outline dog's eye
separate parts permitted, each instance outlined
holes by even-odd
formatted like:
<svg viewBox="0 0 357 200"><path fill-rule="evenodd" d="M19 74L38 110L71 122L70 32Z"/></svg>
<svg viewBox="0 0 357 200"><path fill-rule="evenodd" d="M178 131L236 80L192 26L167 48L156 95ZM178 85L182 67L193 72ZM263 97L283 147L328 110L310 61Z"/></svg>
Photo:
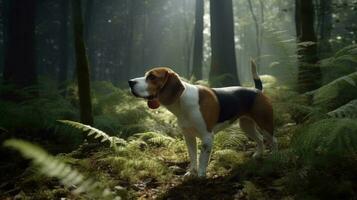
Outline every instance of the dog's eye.
<svg viewBox="0 0 357 200"><path fill-rule="evenodd" d="M152 81L156 79L157 77L151 74L147 76L147 80L148 80Z"/></svg>

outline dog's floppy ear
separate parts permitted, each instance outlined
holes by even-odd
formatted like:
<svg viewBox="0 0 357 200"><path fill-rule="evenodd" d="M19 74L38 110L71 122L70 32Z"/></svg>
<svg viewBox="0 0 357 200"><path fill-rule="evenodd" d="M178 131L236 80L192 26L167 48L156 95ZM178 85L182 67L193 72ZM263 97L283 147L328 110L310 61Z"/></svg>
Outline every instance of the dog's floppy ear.
<svg viewBox="0 0 357 200"><path fill-rule="evenodd" d="M179 77L176 73L172 71L168 71L166 83L160 91L159 96L159 101L164 105L169 105L175 102L181 95L185 88L181 81Z"/></svg>

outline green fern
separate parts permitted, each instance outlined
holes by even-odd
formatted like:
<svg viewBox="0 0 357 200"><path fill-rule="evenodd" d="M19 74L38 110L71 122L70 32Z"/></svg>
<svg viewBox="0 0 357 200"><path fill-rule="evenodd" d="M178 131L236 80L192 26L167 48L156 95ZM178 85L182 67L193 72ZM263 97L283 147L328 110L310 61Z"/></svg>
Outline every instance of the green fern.
<svg viewBox="0 0 357 200"><path fill-rule="evenodd" d="M233 126L219 132L215 135L215 137L214 144L215 142L214 148L218 150L221 149L227 149L240 150L244 150L245 146L246 143L248 139L241 130L237 126Z"/></svg>
<svg viewBox="0 0 357 200"><path fill-rule="evenodd" d="M354 45L350 45L341 49L342 50L337 51L334 57L331 58L330 63L333 64L337 62L344 61L350 61L356 63L357 63L357 46L355 43Z"/></svg>
<svg viewBox="0 0 357 200"><path fill-rule="evenodd" d="M228 167L232 168L238 165L238 164L243 162L243 154L241 154L236 151L229 149L224 149L222 150L216 151L213 156L216 160L222 164L220 165L226 166L230 166Z"/></svg>
<svg viewBox="0 0 357 200"><path fill-rule="evenodd" d="M347 46L336 52L334 56L320 61L322 67L334 67L337 65L341 65L339 64L343 61L349 61L355 63L357 63L357 45L355 44L353 45L351 45Z"/></svg>
<svg viewBox="0 0 357 200"><path fill-rule="evenodd" d="M292 141L292 145L293 149L302 159L314 162L319 158L331 156L335 157L338 156L356 156L357 148L357 124L355 120L349 119L325 119L309 125L299 130L295 137Z"/></svg>
<svg viewBox="0 0 357 200"><path fill-rule="evenodd" d="M31 159L34 164L38 167L40 172L50 177L55 177L59 179L64 186L71 187L75 186L77 188L72 192L77 195L82 194L86 195L89 199L122 199L119 197L115 197L111 191L93 180L85 177L80 173L77 170L73 169L67 164L63 162L51 155L41 148L28 142L20 140L13 139L5 141L4 146L12 148L19 151L25 158Z"/></svg>
<svg viewBox="0 0 357 200"><path fill-rule="evenodd" d="M328 113L329 116L336 118L357 118L357 99L355 100L353 100L346 104L340 107L335 110Z"/></svg>
<svg viewBox="0 0 357 200"><path fill-rule="evenodd" d="M159 146L168 146L174 142L175 140L174 138L167 136L166 135L154 132L146 132L144 133L138 133L133 136L138 137L136 138L140 139L149 144Z"/></svg>
<svg viewBox="0 0 357 200"><path fill-rule="evenodd" d="M88 136L94 136L95 139L100 139L101 142L106 142L107 140L110 144L110 147L117 148L118 145L126 145L127 143L125 140L114 136L110 136L108 135L104 132L91 126L87 125L77 122L66 120L57 120L62 123L78 129L84 131L82 132L86 132Z"/></svg>
<svg viewBox="0 0 357 200"><path fill-rule="evenodd" d="M3 133L9 132L4 128L0 127L0 132L5 132Z"/></svg>

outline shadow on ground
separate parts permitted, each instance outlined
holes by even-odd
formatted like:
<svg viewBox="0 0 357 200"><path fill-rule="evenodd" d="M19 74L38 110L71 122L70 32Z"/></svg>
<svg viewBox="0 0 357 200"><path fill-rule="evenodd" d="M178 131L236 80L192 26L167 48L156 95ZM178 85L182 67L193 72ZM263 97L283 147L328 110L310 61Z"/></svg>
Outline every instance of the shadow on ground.
<svg viewBox="0 0 357 200"><path fill-rule="evenodd" d="M200 179L193 179L185 181L174 187L169 189L161 199L180 200L184 199L197 200L223 199L228 200L232 199L242 190L243 186L237 180L233 180L232 177L216 177L218 178Z"/></svg>

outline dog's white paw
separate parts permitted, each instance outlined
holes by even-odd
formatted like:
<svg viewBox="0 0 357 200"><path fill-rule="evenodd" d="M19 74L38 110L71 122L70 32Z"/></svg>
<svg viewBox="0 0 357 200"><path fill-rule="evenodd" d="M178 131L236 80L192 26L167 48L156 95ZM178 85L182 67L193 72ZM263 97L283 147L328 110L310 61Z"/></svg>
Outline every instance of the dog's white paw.
<svg viewBox="0 0 357 200"><path fill-rule="evenodd" d="M258 159L262 157L263 153L260 151L256 151L253 155L252 157L255 159Z"/></svg>
<svg viewBox="0 0 357 200"><path fill-rule="evenodd" d="M189 179L198 177L198 174L196 170L190 170L186 172L183 177L185 178L183 179Z"/></svg>

